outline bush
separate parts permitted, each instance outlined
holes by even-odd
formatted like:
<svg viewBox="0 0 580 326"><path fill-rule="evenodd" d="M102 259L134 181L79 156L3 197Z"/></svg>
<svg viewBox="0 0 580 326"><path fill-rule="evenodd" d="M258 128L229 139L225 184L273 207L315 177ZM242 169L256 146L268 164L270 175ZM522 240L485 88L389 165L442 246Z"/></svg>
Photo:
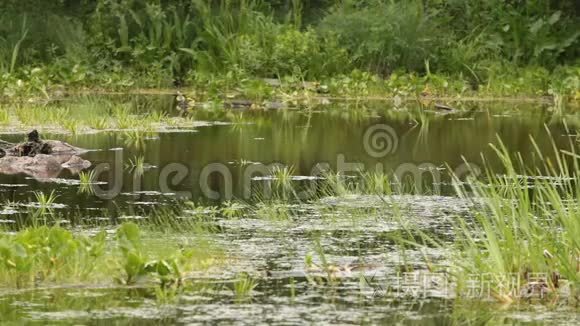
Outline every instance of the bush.
<svg viewBox="0 0 580 326"><path fill-rule="evenodd" d="M338 45L332 38L328 39L321 39L314 31L310 29L304 32L293 29L288 29L276 36L272 55L272 59L279 75L290 75L298 73L306 78L313 79L342 72L349 68L349 60L346 51L338 46Z"/></svg>
<svg viewBox="0 0 580 326"><path fill-rule="evenodd" d="M348 1L334 8L330 14L324 18L319 27L323 34L337 37L340 45L347 49L357 67L363 69L385 74L397 69L405 69L411 71L422 70L426 60L433 59L436 52L434 50L441 41L437 39L438 33L438 27L430 15L425 13L422 3L418 1L386 2L376 0L367 5L361 5L356 2Z"/></svg>

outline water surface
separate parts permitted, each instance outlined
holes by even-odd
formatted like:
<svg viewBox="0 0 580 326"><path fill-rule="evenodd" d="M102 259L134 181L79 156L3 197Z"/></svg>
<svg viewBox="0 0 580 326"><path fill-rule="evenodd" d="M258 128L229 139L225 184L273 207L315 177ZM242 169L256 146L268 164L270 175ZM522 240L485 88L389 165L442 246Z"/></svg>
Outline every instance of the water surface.
<svg viewBox="0 0 580 326"><path fill-rule="evenodd" d="M548 158L553 156L553 147L567 149L576 142L574 116L570 116L567 125L547 107L540 105L470 104L465 111L448 113L425 111L415 107L397 109L386 103L370 103L357 109L337 104L309 110L231 111L200 110L194 113L195 120L208 122L159 133L152 132L136 142L121 131L73 135L44 133L45 138L63 139L71 144L90 150L84 157L98 167L104 164L121 166L121 175L106 172L98 176L104 190L120 183L120 191L111 199L79 191L78 177L65 169L48 181L24 175L0 175L0 201L6 203L1 212L3 221L8 222L35 200L34 192L56 192L57 213L77 219L103 218L106 225L149 213L157 208L172 207L184 200L208 204L236 199L256 206L256 197L246 197L248 169L279 163L293 168L294 182L298 190L321 181L319 175L312 179L314 167L324 165L335 171L346 163L358 164L347 173L356 178L358 170L383 170L388 176L402 167L415 167L420 171L440 172L446 167L459 168L467 161L481 166L481 155L487 155L489 166L499 169L501 165L490 146L501 140L510 153L520 152L528 168L540 166L531 137ZM255 211L232 218L222 217L210 221L216 231L211 241L236 259L219 271L193 279L194 283L210 285L206 290L188 290L175 302L160 304L151 288L124 288L108 284L84 287L9 291L0 296L0 319L35 323L146 324L168 323L189 324L220 323L332 324L393 323L434 325L466 321L534 324L539 323L572 324L577 314L569 309L546 309L539 306L516 308L498 315L493 305L474 314L469 308L454 305L451 296L434 294L424 297L404 298L382 295L380 289L401 272L399 268L403 258L391 235L400 230L400 224L391 206L373 196L350 195L281 203L279 209L293 212L288 219L265 218ZM427 173L421 189L412 195L391 196L388 200L400 207L404 218L425 232L445 238L452 236L448 218L460 216L469 217L470 203L454 197L445 174L435 185ZM336 283L313 285L304 259L320 247L324 248L325 258L336 266L363 265L369 267L340 274ZM237 302L230 289L233 277L243 271L259 279L255 294L249 301ZM445 264L448 252L434 247L426 253L409 250L404 262L420 271L425 269L425 253L432 262ZM369 147L368 131L377 126L388 127L391 149L379 155ZM136 174L128 162L142 156L146 165L142 174ZM259 187L272 179L272 175L252 174L251 185ZM170 105L143 108L176 114ZM4 134L1 139L14 142L23 138L22 134ZM164 241L180 242L188 235L168 235ZM218 193L220 198L208 198L203 185ZM222 172L204 176L204 169L213 168ZM186 173L174 179L175 172L172 166ZM314 254L314 261L320 262L321 256Z"/></svg>

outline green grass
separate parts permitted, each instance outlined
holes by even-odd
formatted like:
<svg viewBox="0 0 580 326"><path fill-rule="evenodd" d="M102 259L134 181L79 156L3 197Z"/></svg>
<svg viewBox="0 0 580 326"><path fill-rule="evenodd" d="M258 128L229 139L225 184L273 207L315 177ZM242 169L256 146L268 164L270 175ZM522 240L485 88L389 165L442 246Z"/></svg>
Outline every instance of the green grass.
<svg viewBox="0 0 580 326"><path fill-rule="evenodd" d="M93 117L95 118L91 118L88 122L88 125L92 128L98 130L105 130L110 128L109 118L107 117Z"/></svg>
<svg viewBox="0 0 580 326"><path fill-rule="evenodd" d="M496 154L502 161L507 174L499 176L488 168L485 181L471 181L469 188L457 187L458 195L466 199L477 198L482 200L482 207L476 211L474 223L468 223L458 220L457 246L459 250L457 264L459 273L464 275L470 273L490 273L496 277L491 280L492 291L500 301L511 302L518 299L516 295L501 290L503 276L514 274L520 276L523 281L517 293L525 289L527 282L526 276L532 273L543 273L548 276L547 285L553 294L570 285L572 298L578 300L580 295L580 210L577 204L580 187L577 182L580 170L579 157L575 152L563 152L555 149L555 162L540 152L536 153L545 165L534 170L526 171L521 157L511 155L501 143L499 147L494 147ZM520 180L540 174L541 168L547 178L533 178L531 184L521 184Z"/></svg>
<svg viewBox="0 0 580 326"><path fill-rule="evenodd" d="M275 193L278 196L280 196L284 199L288 199L288 195L294 195L294 198L297 198L297 196L293 186L293 180L294 168L286 166L275 166L272 172L273 181Z"/></svg>
<svg viewBox="0 0 580 326"><path fill-rule="evenodd" d="M73 135L77 135L81 129L81 127L77 121L73 120L65 120L64 119L63 124L64 129L71 133Z"/></svg>
<svg viewBox="0 0 580 326"><path fill-rule="evenodd" d="M510 153L499 139L499 146L491 146L502 163L501 172L484 165L484 175L478 179L471 178L465 183L454 180L456 196L474 205L469 215L451 217L453 234L452 241L422 231L406 218L403 210L397 209L393 212L401 228L401 232L394 233L393 238L403 248L412 247L419 250L431 247L447 250L451 249L452 254L446 262L450 266L452 278L457 285L460 298L469 291L470 281L482 282L492 296L501 303L527 302L527 297L521 295L532 291L539 274L543 276L543 304L552 305L556 302L567 302L574 305L580 298L580 207L577 203L580 192L580 186L577 182L580 174L580 157L576 152L577 145L570 141L570 150L558 150L554 144L554 153L544 153L536 150L535 154L542 164L532 169L526 169L521 155ZM349 192L382 194L377 185L389 184L381 176L370 174L363 178L364 183L371 186L363 186ZM440 268L425 258L426 267L430 270ZM400 254L405 255L405 249Z"/></svg>
<svg viewBox="0 0 580 326"><path fill-rule="evenodd" d="M145 170L145 158L142 156L137 156L132 158L131 158L127 164L126 163L126 168L136 175L143 175L143 174Z"/></svg>
<svg viewBox="0 0 580 326"><path fill-rule="evenodd" d="M249 300L253 297L253 292L258 285L257 281L250 276L246 273L240 273L233 283L232 291L237 302L244 302Z"/></svg>
<svg viewBox="0 0 580 326"><path fill-rule="evenodd" d="M292 213L287 202L279 200L268 200L253 206L252 209L253 214L258 218L266 220L277 221L286 221L290 219L292 215Z"/></svg>
<svg viewBox="0 0 580 326"><path fill-rule="evenodd" d="M93 170L92 170L88 172L83 171L79 172L78 177L79 175L79 193L84 193L93 194L94 192L93 188L92 187L96 179L95 171Z"/></svg>
<svg viewBox="0 0 580 326"><path fill-rule="evenodd" d="M4 108L0 108L0 125L6 125L10 124L10 114L8 110Z"/></svg>
<svg viewBox="0 0 580 326"><path fill-rule="evenodd" d="M34 194L36 201L39 206L40 209L45 210L50 210L53 205L58 197L58 194L57 196L54 190L49 193L48 194L40 191L35 191Z"/></svg>
<svg viewBox="0 0 580 326"><path fill-rule="evenodd" d="M78 95L70 98L64 103L53 101L45 103L14 103L0 107L0 127L5 128L15 129L23 132L33 128L44 128L73 134L90 133L97 131L107 131L119 129L127 133L128 137L134 140L139 138L146 133L162 130L174 127L191 127L195 121L193 116L177 117L168 114L163 110L141 113L142 106L154 105L147 103L142 104L135 99L112 100L100 95L82 96ZM159 103L163 106L168 104Z"/></svg>

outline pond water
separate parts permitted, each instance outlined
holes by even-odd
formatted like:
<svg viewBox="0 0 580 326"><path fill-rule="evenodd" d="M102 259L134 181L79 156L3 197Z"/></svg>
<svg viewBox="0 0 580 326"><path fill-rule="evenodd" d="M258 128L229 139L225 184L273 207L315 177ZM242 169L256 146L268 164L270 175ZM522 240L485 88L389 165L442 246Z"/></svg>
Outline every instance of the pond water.
<svg viewBox="0 0 580 326"><path fill-rule="evenodd" d="M546 107L530 105L475 105L468 111L455 113L427 112L419 115L408 110L395 110L387 105L374 104L368 108L359 109L334 107L305 111L249 111L225 114L216 114L210 111L197 112L191 127L141 135L137 141L122 132L105 132L75 135L67 135L46 133L42 137L61 139L89 151L84 157L99 168L98 181L105 183L97 187L108 195L98 196L78 194L78 178L65 169L40 178L28 175L0 175L0 200L21 201L34 199L32 192L38 190L45 192L55 191L66 210L105 209L113 213L172 202L176 197L189 199L195 202L204 201L238 199L249 200L256 192L255 186L267 181L270 169L275 163L292 167L295 181L299 183L315 183L323 168L336 172L356 175L358 170L374 171L378 169L386 174L436 172L442 184L435 190L427 180L421 184L423 194L435 191L449 194L442 171L447 165L455 171L461 171L465 161L481 166L481 154L487 155L491 167L497 168L501 166L489 144L498 144L498 136L510 151L521 153L526 163L532 168L538 161L532 154L536 150L529 137L533 137L541 151L552 153L552 140L546 132L545 125L554 136L557 148L566 148L573 137L563 124ZM128 165L137 158L142 158L145 166L142 174L137 173ZM23 135L3 134L2 140L14 142L22 140ZM112 166L109 170L103 171L106 165ZM373 131L379 135L373 139Z"/></svg>
<svg viewBox="0 0 580 326"><path fill-rule="evenodd" d="M314 188L326 176L318 172L323 168L357 177L357 170L375 171L379 169L388 175L399 173L422 178L413 193L389 198L403 207L404 215L425 231L445 236L450 233L446 218L451 215L469 215L469 203L454 197L447 174L441 172L447 167L461 173L466 171L465 161L482 166L481 153L490 158L488 165L499 169L501 162L493 158L490 144L498 144L498 136L510 152L520 152L528 168L539 164L532 137L543 152L551 153L552 147L567 148L575 141L573 115L567 125L547 106L537 104L469 104L467 109L456 112L419 111L415 108L397 109L386 103L370 103L355 109L342 105L327 105L312 110L230 111L199 110L189 126L148 134L136 140L123 132L102 132L70 136L56 132L42 134L46 139L60 139L90 151L82 156L93 163L102 193L79 192L78 177L65 170L43 179L28 175L0 175L0 201L5 203L0 217L6 224L35 201L34 191L57 194L55 210L65 219L69 214L84 219L103 218L113 223L118 218L142 216L160 207L171 207L184 199L207 205L235 199L251 204L265 194L257 192L274 179L267 169L277 163L293 167L293 182L301 189ZM206 291L187 292L174 303L162 305L156 301L154 291L148 288L82 287L6 292L0 296L0 320L63 324L174 324L234 323L239 324L271 323L282 324L358 324L363 323L439 325L465 321L477 322L574 324L575 311L528 306L501 314L487 313L484 307L476 316L470 307L457 307L449 295L435 294L413 299L381 294L379 285L391 282L401 261L398 249L388 235L399 230L392 211L373 196L351 196L326 197L279 204L294 213L290 219L263 219L255 214L211 221L218 228L212 241L237 259L213 276L193 281L213 285ZM324 250L325 258L338 266L360 265L369 267L345 272L336 284L313 284L305 271L305 256L317 249L318 243ZM227 290L232 275L242 272L261 276L255 294L250 301L237 302ZM424 253L410 250L405 263L424 269ZM434 261L445 261L446 251L433 248L427 255ZM24 135L5 133L1 139L17 143ZM145 163L140 174L130 164L139 158ZM170 105L146 108L175 114ZM166 241L179 242L185 235L167 235Z"/></svg>

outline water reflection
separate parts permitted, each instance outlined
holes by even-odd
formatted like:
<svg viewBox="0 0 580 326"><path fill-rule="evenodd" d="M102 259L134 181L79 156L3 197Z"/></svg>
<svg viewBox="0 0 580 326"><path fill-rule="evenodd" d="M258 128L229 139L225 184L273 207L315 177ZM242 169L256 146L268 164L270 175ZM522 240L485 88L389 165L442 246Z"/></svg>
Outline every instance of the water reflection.
<svg viewBox="0 0 580 326"><path fill-rule="evenodd" d="M292 167L296 176L310 176L321 163L335 171L342 165L358 163L355 167L373 171L378 165L387 175L408 163L426 170L440 170L447 165L452 168L460 166L466 161L481 164L481 154L491 157L492 150L488 144L497 144L499 136L510 152L519 152L528 166L532 167L539 163L531 137L535 139L538 148L547 153L547 158L553 157L552 140L545 128L546 124L557 148L569 148L572 139L561 120L556 120L547 108L530 105L511 105L473 104L468 110L447 114L415 108L401 109L371 104L354 109L346 105L327 106L311 110L232 111L222 110L200 110L193 113L192 120L201 121L211 120L224 122L179 132L149 133L140 135L123 132L106 132L63 137L68 143L93 150L84 156L96 165L104 163L122 165L122 176L115 176L113 172L100 174L98 181L108 182L108 188L121 183L121 194L113 199L100 199L93 196L78 194L78 186L46 182L30 179L23 175L0 175L0 184L27 185L21 188L0 186L0 199L16 201L29 199L33 190L49 191L56 188L60 200L71 207L88 208L128 208L135 202L163 200L173 194L185 195L195 201L208 200L200 184L223 195L228 193L226 180L231 174L233 198L243 198L249 172L255 163L267 165L280 163ZM365 131L378 124L389 126L397 137L397 150L380 157L374 157L365 150ZM157 105L157 110L173 112L166 100L140 102L135 99L140 110ZM129 161L137 159L154 168L142 171L141 175L135 175L135 169L125 168ZM155 200L125 194L138 194L144 191L170 193ZM207 173L207 166L217 166L217 170L226 172L226 178L221 173ZM501 169L501 162L491 159L489 167ZM5 141L18 141L20 135L5 135ZM79 178L69 172L63 171L59 178ZM62 138L62 135L49 135L45 138Z"/></svg>

